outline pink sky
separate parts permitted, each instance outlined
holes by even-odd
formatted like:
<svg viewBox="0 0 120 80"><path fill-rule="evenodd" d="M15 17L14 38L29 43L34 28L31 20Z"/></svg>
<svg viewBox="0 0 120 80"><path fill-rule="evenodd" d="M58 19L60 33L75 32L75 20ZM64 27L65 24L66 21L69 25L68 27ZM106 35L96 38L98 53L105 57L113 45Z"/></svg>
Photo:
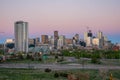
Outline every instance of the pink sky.
<svg viewBox="0 0 120 80"><path fill-rule="evenodd" d="M14 22L17 21L22 20L28 22L29 22L29 29L30 37L37 37L41 35L42 34L48 34L53 35L53 31L56 30L57 30L61 33L59 34L64 34L69 36L73 36L74 34L79 33L81 36L86 31L86 27L89 26L91 30L95 33L99 30L104 31L102 32L110 37L113 41L114 37L109 36L112 35L112 36L120 35L120 30L119 32L120 26L120 0L18 0L0 0L0 29L1 27L0 32L5 32L5 34L3 34L14 38ZM115 38L118 43L120 40L119 36Z"/></svg>

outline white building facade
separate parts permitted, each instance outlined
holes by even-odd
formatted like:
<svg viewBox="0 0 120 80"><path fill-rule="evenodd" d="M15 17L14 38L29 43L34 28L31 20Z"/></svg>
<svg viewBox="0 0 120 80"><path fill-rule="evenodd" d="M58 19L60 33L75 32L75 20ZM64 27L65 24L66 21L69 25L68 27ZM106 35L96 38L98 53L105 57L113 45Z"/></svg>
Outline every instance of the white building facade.
<svg viewBox="0 0 120 80"><path fill-rule="evenodd" d="M16 23L15 21L14 27L15 41L15 51L18 52L20 51L25 52L27 53L28 51L28 23L26 22L21 21L17 21Z"/></svg>

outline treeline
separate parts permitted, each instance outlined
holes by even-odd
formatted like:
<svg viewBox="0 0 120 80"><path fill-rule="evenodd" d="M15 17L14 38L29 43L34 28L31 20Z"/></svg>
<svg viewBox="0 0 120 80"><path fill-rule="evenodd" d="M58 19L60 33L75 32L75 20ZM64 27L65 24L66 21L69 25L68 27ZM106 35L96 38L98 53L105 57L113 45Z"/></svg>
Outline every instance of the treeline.
<svg viewBox="0 0 120 80"><path fill-rule="evenodd" d="M90 51L84 50L77 50L71 51L67 50L63 50L62 53L64 56L70 56L71 57L82 58L80 57L85 58L94 58L92 57L96 58L101 59L103 58L108 59L120 59L120 51L106 50L94 50Z"/></svg>

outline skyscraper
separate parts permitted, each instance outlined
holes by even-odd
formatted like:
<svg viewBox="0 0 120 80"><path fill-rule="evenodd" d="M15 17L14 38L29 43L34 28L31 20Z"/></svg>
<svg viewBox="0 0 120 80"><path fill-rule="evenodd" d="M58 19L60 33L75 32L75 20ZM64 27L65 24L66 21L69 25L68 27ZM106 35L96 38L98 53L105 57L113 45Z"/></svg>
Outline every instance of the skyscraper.
<svg viewBox="0 0 120 80"><path fill-rule="evenodd" d="M75 34L75 37L74 37L76 41L76 44L79 44L79 34Z"/></svg>
<svg viewBox="0 0 120 80"><path fill-rule="evenodd" d="M103 34L100 30L97 35L98 38L101 39L103 38Z"/></svg>
<svg viewBox="0 0 120 80"><path fill-rule="evenodd" d="M88 37L92 37L92 31L90 29L88 32Z"/></svg>
<svg viewBox="0 0 120 80"><path fill-rule="evenodd" d="M103 34L100 30L97 34L97 36L100 41L100 47L101 49L104 45L104 39Z"/></svg>
<svg viewBox="0 0 120 80"><path fill-rule="evenodd" d="M57 47L58 45L58 49L61 49L65 44L65 36L64 35L60 35L59 37Z"/></svg>
<svg viewBox="0 0 120 80"><path fill-rule="evenodd" d="M87 42L88 33L86 31L84 34L84 41Z"/></svg>
<svg viewBox="0 0 120 80"><path fill-rule="evenodd" d="M27 54L28 50L28 23L26 22L21 21L17 21L16 23L15 21L14 27L15 41L15 48L16 52L23 51L21 52L26 52Z"/></svg>
<svg viewBox="0 0 120 80"><path fill-rule="evenodd" d="M86 46L91 47L92 46L92 42L93 36L92 38L93 35L91 30L88 30L88 31L84 33L84 41L86 42Z"/></svg>
<svg viewBox="0 0 120 80"><path fill-rule="evenodd" d="M42 44L48 44L49 42L48 35L41 35L41 38Z"/></svg>
<svg viewBox="0 0 120 80"><path fill-rule="evenodd" d="M54 31L54 49L57 49L58 40L59 36L58 35L58 31Z"/></svg>

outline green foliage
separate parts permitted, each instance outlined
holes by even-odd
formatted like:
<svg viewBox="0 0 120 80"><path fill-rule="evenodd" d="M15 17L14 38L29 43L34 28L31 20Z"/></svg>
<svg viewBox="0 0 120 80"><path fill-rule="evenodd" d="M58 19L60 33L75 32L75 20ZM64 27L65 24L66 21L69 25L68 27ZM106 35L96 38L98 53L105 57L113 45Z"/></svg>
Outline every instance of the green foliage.
<svg viewBox="0 0 120 80"><path fill-rule="evenodd" d="M95 57L92 57L91 62L91 63L100 64L101 63L99 59Z"/></svg>
<svg viewBox="0 0 120 80"><path fill-rule="evenodd" d="M67 50L63 50L62 52L64 56L66 56L75 57L79 59L80 57L87 58L92 58L94 56L96 58L101 59L99 58L113 59L120 59L120 51L114 51L110 50L106 51L102 50L95 50L91 51L81 50L77 50L71 51Z"/></svg>
<svg viewBox="0 0 120 80"><path fill-rule="evenodd" d="M27 58L27 54L26 56L25 52L20 52L22 51L18 52L15 54L19 57L18 58L22 60L23 59Z"/></svg>
<svg viewBox="0 0 120 80"><path fill-rule="evenodd" d="M120 51L106 51L103 53L104 57L104 58L111 59L120 59Z"/></svg>
<svg viewBox="0 0 120 80"><path fill-rule="evenodd" d="M37 69L9 69L1 68L0 71L0 80L68 80L67 77L68 74L73 73L75 76L75 74L77 75L81 75L81 78L83 74L84 75L88 74L89 76L89 80L103 80L102 78L101 78L99 70L89 70L91 69L87 70L79 70L81 69L77 70L73 70L59 71L55 72L57 71L52 71L48 73L44 72L43 70ZM108 78L111 76L108 74L112 73L113 77L115 80L119 80L120 78L120 70L110 70L105 73L107 74L105 79L104 80L108 80Z"/></svg>
<svg viewBox="0 0 120 80"><path fill-rule="evenodd" d="M47 72L51 72L51 69L47 68L43 71Z"/></svg>
<svg viewBox="0 0 120 80"><path fill-rule="evenodd" d="M3 55L4 54L4 50L0 50L0 55Z"/></svg>

